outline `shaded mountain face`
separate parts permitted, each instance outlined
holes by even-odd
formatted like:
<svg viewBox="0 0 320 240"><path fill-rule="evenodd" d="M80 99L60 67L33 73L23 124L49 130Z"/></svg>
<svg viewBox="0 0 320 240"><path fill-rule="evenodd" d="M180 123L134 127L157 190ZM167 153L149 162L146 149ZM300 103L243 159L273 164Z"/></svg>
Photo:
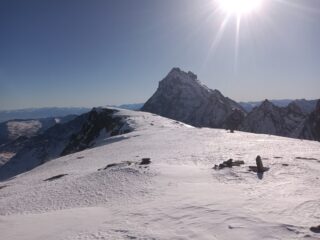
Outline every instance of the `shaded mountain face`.
<svg viewBox="0 0 320 240"><path fill-rule="evenodd" d="M320 100L318 100L316 108L307 118L303 123L301 127L298 131L297 133L297 137L305 139L314 140L320 141Z"/></svg>
<svg viewBox="0 0 320 240"><path fill-rule="evenodd" d="M297 99L299 100L294 100L295 103L299 106L303 113L308 114L309 114L314 111L315 111L315 110L317 106L317 102L320 100L311 100L301 99Z"/></svg>
<svg viewBox="0 0 320 240"><path fill-rule="evenodd" d="M15 154L0 168L0 180L4 180L23 172L28 171L46 162L63 155L76 152L89 148L95 144L95 140L103 134L105 138L127 132L131 130L123 117L114 116L117 110L111 109L94 109L88 113L81 115L66 123L62 124L57 124L47 130L43 133L30 138L21 137L5 145L0 147L0 153L11 153Z"/></svg>
<svg viewBox="0 0 320 240"><path fill-rule="evenodd" d="M178 68L174 68L170 72L159 84L157 91L154 94L144 105L141 110L144 111L154 113L165 117L173 119L198 127L211 127L215 128L228 127L229 124L237 126L241 122L245 115L245 111L234 101L224 96L217 90L212 90L205 86L198 80L196 75L191 72L186 72L182 71ZM227 124L226 119L230 119Z"/></svg>
<svg viewBox="0 0 320 240"><path fill-rule="evenodd" d="M249 113L240 126L238 130L255 133L260 133L292 137L297 128L299 127L306 118L306 116L301 110L299 106L294 102L290 103L287 107L283 108L276 106L266 99L260 106L255 108Z"/></svg>

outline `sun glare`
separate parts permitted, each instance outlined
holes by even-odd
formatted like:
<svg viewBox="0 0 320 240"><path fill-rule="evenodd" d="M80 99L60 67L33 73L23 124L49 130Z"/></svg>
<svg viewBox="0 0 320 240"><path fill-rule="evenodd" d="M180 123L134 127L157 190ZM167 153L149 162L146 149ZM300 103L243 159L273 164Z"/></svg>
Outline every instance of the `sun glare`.
<svg viewBox="0 0 320 240"><path fill-rule="evenodd" d="M221 16L221 23L216 29L215 35L212 41L210 49L208 53L207 60L215 49L222 39L225 31L230 22L235 23L235 29L234 42L235 46L234 63L234 69L236 72L237 68L239 51L240 35L241 35L242 21L247 22L254 21L255 18L259 16L260 18L265 14L262 14L262 8L264 8L268 5L266 0L211 0L213 8L213 15Z"/></svg>
<svg viewBox="0 0 320 240"><path fill-rule="evenodd" d="M233 14L240 15L251 13L260 10L262 3L263 0L218 0L218 1L220 5L221 9L229 14Z"/></svg>

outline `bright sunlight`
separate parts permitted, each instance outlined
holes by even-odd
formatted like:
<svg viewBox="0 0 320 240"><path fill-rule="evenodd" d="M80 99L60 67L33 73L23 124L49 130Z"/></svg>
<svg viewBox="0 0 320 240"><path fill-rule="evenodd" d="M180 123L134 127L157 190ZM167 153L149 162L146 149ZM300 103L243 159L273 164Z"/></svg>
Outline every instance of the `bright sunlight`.
<svg viewBox="0 0 320 240"><path fill-rule="evenodd" d="M219 0L220 7L221 7L223 11L227 12L228 14L232 14L241 15L246 14L260 10L262 5L263 0Z"/></svg>

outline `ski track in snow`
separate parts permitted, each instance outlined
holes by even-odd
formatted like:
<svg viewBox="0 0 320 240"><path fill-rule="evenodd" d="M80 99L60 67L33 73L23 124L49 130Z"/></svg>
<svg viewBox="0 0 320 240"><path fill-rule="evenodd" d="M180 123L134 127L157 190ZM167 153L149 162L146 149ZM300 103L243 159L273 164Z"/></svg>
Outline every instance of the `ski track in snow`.
<svg viewBox="0 0 320 240"><path fill-rule="evenodd" d="M101 137L94 148L56 159L5 182L0 182L0 199L0 225L1 239L10 240L65 239L69 240L100 239L239 239L289 239L320 239L320 235L309 231L310 226L320 225L320 186L319 182L320 160L320 143L279 137L238 132L232 133L219 129L199 129L151 114L121 110L119 114L128 115L128 123L136 130L130 133L106 139ZM261 155L265 166L270 167L270 171L265 173L261 179L254 173L248 171L248 165L255 165L256 155ZM213 166L230 158L246 161L244 166L217 171L212 169ZM144 157L151 157L152 164L142 167L137 163ZM121 163L128 161L133 162L129 165L124 164L97 171L112 163ZM61 174L68 174L52 181L44 180Z"/></svg>

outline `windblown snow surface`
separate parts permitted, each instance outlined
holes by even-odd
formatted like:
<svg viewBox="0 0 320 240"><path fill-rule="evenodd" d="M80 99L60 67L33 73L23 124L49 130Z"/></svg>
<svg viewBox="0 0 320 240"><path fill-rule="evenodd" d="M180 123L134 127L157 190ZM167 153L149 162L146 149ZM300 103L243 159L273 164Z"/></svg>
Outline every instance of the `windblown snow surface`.
<svg viewBox="0 0 320 240"><path fill-rule="evenodd" d="M320 234L310 232L309 227L320 225L320 143L316 142L240 132L230 133L224 130L191 127L178 122L147 113L122 110L117 114L128 116L128 122L134 130L130 133L105 139L102 135L94 148L56 159L5 182L0 182L0 240L51 240L64 239L68 240L101 239L211 239L228 240L273 239L320 239ZM248 171L248 165L255 165L256 155L261 155L265 166L271 168L262 177ZM213 166L230 158L246 161L243 166L214 171ZM139 165L141 158L151 157L151 165ZM62 174L68 174L47 181L43 181ZM107 164L119 163L104 170Z"/></svg>

